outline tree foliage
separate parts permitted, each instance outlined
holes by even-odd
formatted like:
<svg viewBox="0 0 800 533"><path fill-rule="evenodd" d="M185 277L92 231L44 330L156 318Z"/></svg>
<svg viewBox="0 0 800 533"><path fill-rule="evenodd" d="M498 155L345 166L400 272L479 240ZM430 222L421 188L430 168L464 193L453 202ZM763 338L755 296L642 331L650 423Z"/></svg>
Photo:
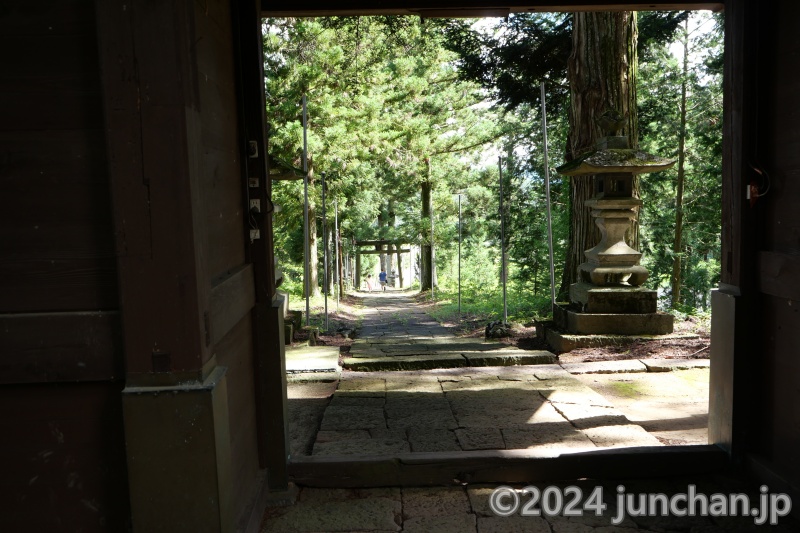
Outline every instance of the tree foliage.
<svg viewBox="0 0 800 533"><path fill-rule="evenodd" d="M688 14L690 33L682 32L677 38L679 53L676 57L665 44L652 48L647 60L640 63L640 125L643 149L677 159L681 135L685 136L685 157L686 173L683 206L683 233L681 250L682 310L709 309L709 291L719 282L720 258L722 126L722 74L716 67L722 55L722 23L720 15ZM651 271L650 286L660 290L665 299L672 299L670 277L674 259L672 245L675 229L677 167L667 171L646 176L642 181L644 203L642 215L642 248L645 266ZM680 121L682 84L687 87L687 120L683 132ZM687 46L689 63L684 73L682 46Z"/></svg>
<svg viewBox="0 0 800 533"><path fill-rule="evenodd" d="M431 183L438 282L442 287L455 287L457 267L458 214L453 192L462 192L462 284L475 291L494 291L499 283L498 155L503 157L505 220L513 290L537 300L549 294L543 155L539 83L546 80L550 166L556 166L567 152L570 100L567 68L572 46L574 15L530 13L488 22L427 20L410 17L335 17L320 19L266 19L264 26L265 71L271 155L285 167L302 168L302 133L300 99L304 93L308 99L308 137L315 227L320 223L319 178L324 171L329 186L328 219L333 220L333 200L338 199L344 249L351 250L353 240L384 239L422 246L430 243L430 220L421 216L421 187ZM690 89L686 131L686 179L682 255L683 307L706 307L708 291L718 278L720 206L719 185L721 150L721 36L718 16L711 23L686 12L655 12L638 14L638 84L639 146L662 156L677 156L680 85L686 81ZM647 176L642 180L641 245L645 264L651 271L650 284L668 300L675 218L675 173L670 171ZM281 209L275 216L275 250L291 284L302 279L302 182L275 182L272 196ZM556 276L564 269L570 221L569 182L551 172ZM686 19L696 32L690 37L693 61L690 75L685 76L668 46L679 40ZM364 256L364 268L374 268L375 256Z"/></svg>
<svg viewBox="0 0 800 533"><path fill-rule="evenodd" d="M443 35L413 18L348 17L316 20L304 19L267 19L264 30L265 64L271 155L288 166L301 168L302 142L299 102L304 93L308 100L308 146L314 174L327 173L332 198L346 199L342 217L343 233L353 240L384 238L407 243L425 242L430 228L419 216L419 185L429 180L446 192L466 185L475 155L501 135L500 124L491 108L482 104L486 94L477 84L461 80L456 71L454 54L443 47ZM301 220L302 184L295 182L276 185L274 199L285 208L276 218L276 242L280 260L290 265L298 262L297 250L302 250Z"/></svg>

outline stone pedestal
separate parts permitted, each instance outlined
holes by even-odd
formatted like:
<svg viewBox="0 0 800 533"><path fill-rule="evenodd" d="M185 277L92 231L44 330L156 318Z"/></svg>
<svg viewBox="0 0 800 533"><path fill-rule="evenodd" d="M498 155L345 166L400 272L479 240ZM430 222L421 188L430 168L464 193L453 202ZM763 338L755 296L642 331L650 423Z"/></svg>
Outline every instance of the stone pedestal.
<svg viewBox="0 0 800 533"><path fill-rule="evenodd" d="M631 225L636 219L638 209L641 205L641 200L633 198L593 198L585 203L592 209L592 215L601 233L601 241L595 246L585 252L586 262L579 266L579 275L582 281L601 286L625 283L635 287L642 285L648 276L647 270L639 265L642 254L625 243L625 236Z"/></svg>
<svg viewBox="0 0 800 533"><path fill-rule="evenodd" d="M586 313L559 306L554 306L554 322L558 329L571 334L584 335L659 335L673 333L673 315L659 312L645 313Z"/></svg>
<svg viewBox="0 0 800 533"><path fill-rule="evenodd" d="M579 282L570 286L570 301L580 305L583 312L592 313L634 313L638 314L647 313L655 313L657 309L657 291L640 287L611 286L599 287L589 283Z"/></svg>

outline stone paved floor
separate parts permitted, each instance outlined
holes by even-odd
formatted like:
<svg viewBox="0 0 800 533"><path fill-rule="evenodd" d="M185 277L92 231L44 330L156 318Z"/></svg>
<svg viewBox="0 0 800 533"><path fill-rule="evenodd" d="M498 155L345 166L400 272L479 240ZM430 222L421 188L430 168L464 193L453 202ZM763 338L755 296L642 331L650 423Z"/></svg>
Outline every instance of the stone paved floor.
<svg viewBox="0 0 800 533"><path fill-rule="evenodd" d="M758 495L735 479L722 476L706 476L692 479L620 480L598 482L590 480L534 484L541 491L564 495L564 504L578 493L565 491L568 486L576 487L581 491L577 509L578 515L564 516L563 512L548 516L522 516L521 507L531 502L529 495L520 495L519 511L510 516L496 516L489 504L489 498L496 486L474 485L447 487L432 487L353 489L304 488L299 490L295 505L269 508L262 524L262 532L309 533L333 532L476 533L636 533L661 532L713 533L727 531L749 532L769 527L771 531L782 533L800 530L797 521L785 516L779 518L775 526L757 526L753 517L651 516L620 513L620 509L631 508L627 502L630 497L634 512L639 508L639 495L664 494L668 497L689 492L689 483L696 486L695 492L711 497L716 494L748 494L751 503L758 502ZM593 503L590 497L596 490L606 507L598 516L588 505L585 510L582 504ZM623 506L618 506L619 486L624 488ZM558 508L558 500L552 496L547 509ZM539 502L533 508L542 511L544 503Z"/></svg>
<svg viewBox="0 0 800 533"><path fill-rule="evenodd" d="M642 428L632 423L605 399L557 365L490 367L391 372L344 372L322 416L311 451L312 455L381 455L389 453L499 449L537 449L560 448L578 450L606 447L660 445L659 441ZM314 385L329 392L331 385Z"/></svg>
<svg viewBox="0 0 800 533"><path fill-rule="evenodd" d="M427 314L408 297L406 293L391 291L365 297L363 325L348 357L344 359L343 368L353 370L402 370L519 364L555 363L556 359L552 353L544 351L526 351L494 341L471 338L457 338L450 328L444 327Z"/></svg>
<svg viewBox="0 0 800 533"><path fill-rule="evenodd" d="M659 445L659 441L641 425L655 432L661 427L653 417L693 418L693 429L703 433L705 404L689 393L693 380L707 383L707 369L697 368L667 372L669 363L631 361L563 369L560 365L494 366L400 371L294 374L288 386L292 455L363 455L408 452L508 449L520 448L577 450L604 447ZM609 508L599 517L585 511L582 516L495 516L487 503L494 486L478 485L416 488L332 489L295 487L294 505L269 507L261 531L294 532L521 532L678 532L757 531L753 517L724 518L627 516L619 525L610 522L617 514L617 486L623 483L627 494L687 492L690 482L706 494L744 492L744 486L734 479L716 476L698 478L595 482L590 480L563 482L555 486L578 485L585 497L600 485ZM410 307L407 299L382 294L368 300L361 337L365 348L392 347L379 357L396 357L411 344L431 346L431 352L458 341L448 330L423 313ZM688 408L680 405L655 416L628 394L635 388L649 401L667 386L683 396ZM773 531L800 531L797 524L784 517ZM681 377L684 372L695 372L692 378ZM552 484L538 483L540 490Z"/></svg>
<svg viewBox="0 0 800 533"><path fill-rule="evenodd" d="M366 372L343 371L338 379L328 383L308 382L319 377L295 376L289 387L291 419L293 423L292 436L292 454L297 455L383 455L391 453L505 449L561 449L574 451L604 447L657 446L660 442L640 426L632 422L606 399L556 364L435 368L423 370ZM365 298L363 325L359 333L360 344L353 346L354 357L367 356L388 359L404 357L417 361L445 356L460 357L466 351L495 350L524 353L519 349L473 339L460 339L421 310L404 293L388 292ZM307 428L312 424L318 424L316 435Z"/></svg>

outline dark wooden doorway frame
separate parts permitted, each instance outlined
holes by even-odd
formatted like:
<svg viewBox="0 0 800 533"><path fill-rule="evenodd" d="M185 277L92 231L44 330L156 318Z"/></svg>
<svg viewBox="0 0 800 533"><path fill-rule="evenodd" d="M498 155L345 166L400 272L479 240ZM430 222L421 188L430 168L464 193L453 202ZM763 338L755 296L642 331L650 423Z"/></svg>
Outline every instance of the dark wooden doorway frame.
<svg viewBox="0 0 800 533"><path fill-rule="evenodd" d="M712 446L664 448L664 458L692 453L701 457L721 451L735 458L740 457L745 445L744 438L748 411L742 393L735 395L734 365L738 369L736 382L741 380L747 368L746 356L753 338L734 326L749 319L755 307L751 303L756 294L753 262L747 258L753 256L755 239L752 216L746 209L743 196L735 193L744 189L746 181L747 128L755 123L754 114L746 112L746 102L753 99L754 80L747 81L747 74L752 68L754 53L746 45L755 38L746 36L747 22L753 8L744 0L728 0L724 2L685 1L679 2L658 0L651 2L620 1L613 3L567 0L560 2L446 0L430 1L422 0L381 2L379 8L373 1L357 0L322 1L308 0L282 3L262 0L262 17L361 15L414 15L422 17L499 16L513 12L544 12L626 10L725 10L724 126L723 181L722 281L713 298L718 310L712 328L713 362L711 373L711 397L709 419L709 436ZM300 461L294 465L294 472L304 478L311 471L336 476L336 466ZM608 452L614 456L630 459L637 454L635 449ZM363 459L367 472L388 458ZM421 461L442 465L440 458L430 457ZM443 469L448 477L457 466L456 462ZM680 460L668 462L686 472ZM690 461L689 471L697 466L697 461ZM402 483L403 475L398 473L397 480ZM430 474L430 468L422 469Z"/></svg>

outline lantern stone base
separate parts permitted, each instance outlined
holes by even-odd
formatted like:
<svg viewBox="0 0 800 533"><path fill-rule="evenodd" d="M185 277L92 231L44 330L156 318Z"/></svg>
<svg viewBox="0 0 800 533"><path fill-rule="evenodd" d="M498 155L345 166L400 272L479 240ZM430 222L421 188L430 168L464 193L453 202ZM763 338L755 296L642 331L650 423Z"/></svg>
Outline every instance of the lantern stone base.
<svg viewBox="0 0 800 533"><path fill-rule="evenodd" d="M669 314L660 312L644 313L588 313L580 312L556 304L553 309L553 315L555 324L558 329L568 333L586 335L660 335L673 333L673 316Z"/></svg>
<svg viewBox="0 0 800 533"><path fill-rule="evenodd" d="M655 313L657 309L657 292L650 289L620 285L616 286L598 286L588 283L581 282L570 285L570 301L581 306L584 313Z"/></svg>

